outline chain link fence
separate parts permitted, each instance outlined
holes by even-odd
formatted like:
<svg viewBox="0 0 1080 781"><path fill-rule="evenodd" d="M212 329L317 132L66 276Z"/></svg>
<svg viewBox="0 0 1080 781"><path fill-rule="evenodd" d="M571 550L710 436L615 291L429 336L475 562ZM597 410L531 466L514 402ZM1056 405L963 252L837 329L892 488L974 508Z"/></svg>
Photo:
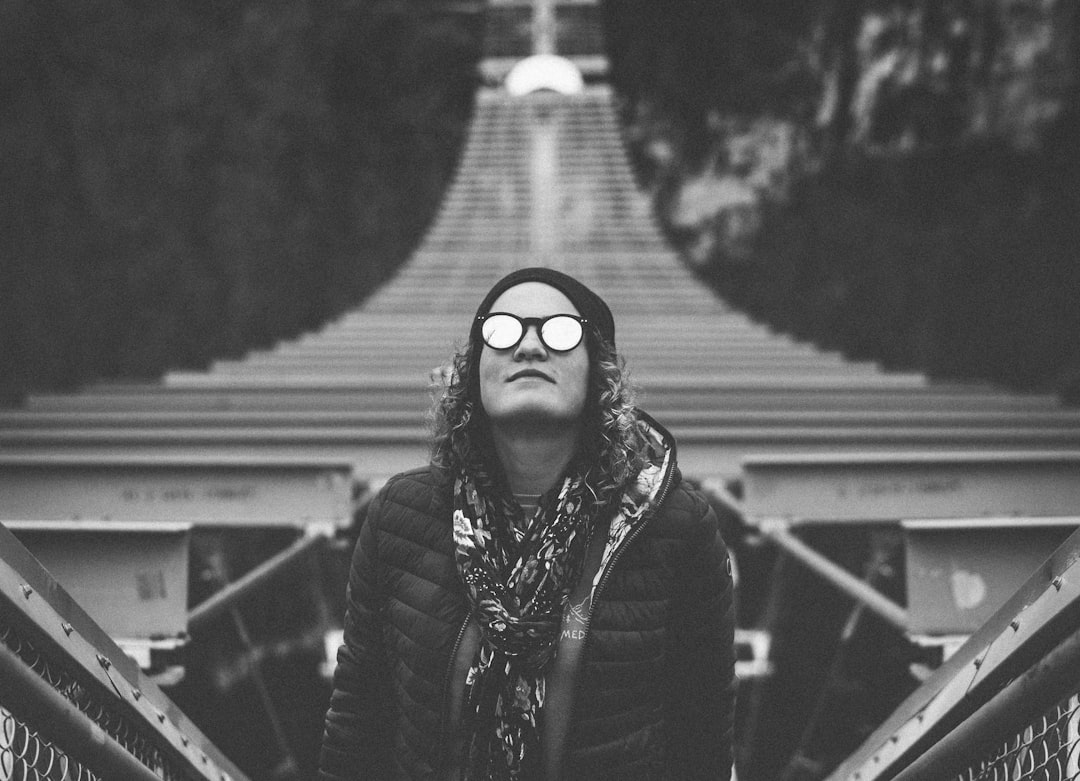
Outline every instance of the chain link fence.
<svg viewBox="0 0 1080 781"><path fill-rule="evenodd" d="M143 729L111 706L106 696L95 695L95 686L81 679L77 673L67 668L56 659L51 659L24 634L17 630L8 612L0 607L0 642L54 689L141 763L165 781L182 781L193 777L174 768ZM42 738L40 731L18 722L11 711L6 711L4 736L8 735L8 723L11 722L12 741L4 740L3 748L4 756L16 750L8 745L19 745L19 762L27 767L26 779L45 778L69 779L96 778L91 771L83 768L51 742ZM0 707L17 710L18 703L5 701L0 691ZM56 775L62 766L71 769L70 776ZM45 729L49 725L37 725Z"/></svg>
<svg viewBox="0 0 1080 781"><path fill-rule="evenodd" d="M1073 781L1080 778L1080 696L1073 694L1050 711L1002 744L994 755L956 777L955 781Z"/></svg>
<svg viewBox="0 0 1080 781"><path fill-rule="evenodd" d="M0 781L247 781L247 777L202 733L49 574L4 525L0 523Z"/></svg>
<svg viewBox="0 0 1080 781"><path fill-rule="evenodd" d="M0 705L0 781L100 781L99 777L81 763L73 759L53 743L14 716L10 711Z"/></svg>
<svg viewBox="0 0 1080 781"><path fill-rule="evenodd" d="M1080 781L1080 530L1073 533L1002 607L934 672L850 757L829 775L827 781Z"/></svg>
<svg viewBox="0 0 1080 781"><path fill-rule="evenodd" d="M0 605L0 642L31 670L156 776L166 781L182 781L199 778L183 771L160 750L148 732L115 708L108 693L97 693L98 686L82 678L77 671L67 667L56 658L52 658L18 629L9 612ZM63 735L51 735L52 740L42 735L50 728L48 724L29 725L18 718L19 702L8 702L4 691L0 691L0 707L3 718L3 732L0 736L0 781L11 779L97 779L96 774L71 757L53 741L63 739Z"/></svg>

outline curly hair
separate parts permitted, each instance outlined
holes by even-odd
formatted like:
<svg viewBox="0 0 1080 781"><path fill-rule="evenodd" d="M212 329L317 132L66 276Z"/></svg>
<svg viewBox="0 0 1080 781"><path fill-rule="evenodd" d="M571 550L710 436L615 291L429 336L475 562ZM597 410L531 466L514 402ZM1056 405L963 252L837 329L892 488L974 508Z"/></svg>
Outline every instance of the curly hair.
<svg viewBox="0 0 1080 781"><path fill-rule="evenodd" d="M594 507L599 510L616 500L623 489L648 462L649 444L641 428L636 405L636 393L625 372L624 362L593 327L585 330L589 369L582 431L572 467L580 470L593 497ZM453 471L465 469L481 487L494 488L504 483L501 467L489 459L493 449L488 419L480 403L477 366L482 344L472 338L464 349L458 350L443 375L447 382L442 394L436 398L431 415L433 432L432 463Z"/></svg>

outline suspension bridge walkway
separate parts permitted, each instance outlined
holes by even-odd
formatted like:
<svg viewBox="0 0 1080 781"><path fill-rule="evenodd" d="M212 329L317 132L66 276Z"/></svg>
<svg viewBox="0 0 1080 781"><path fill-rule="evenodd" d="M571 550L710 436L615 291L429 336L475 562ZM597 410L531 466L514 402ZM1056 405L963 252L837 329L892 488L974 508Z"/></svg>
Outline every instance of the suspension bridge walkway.
<svg viewBox="0 0 1080 781"><path fill-rule="evenodd" d="M0 412L0 597L0 655L4 681L20 681L18 699L0 689L0 779L31 762L15 743L42 745L101 776L244 778L157 686L189 639L225 615L244 633L238 605L320 546L347 536L366 498L390 474L425 462L429 435L425 420L451 355L465 340L474 308L489 286L512 268L542 264L571 273L602 295L614 311L620 347L644 407L675 433L683 473L702 486L739 533L805 565L857 607L911 638L947 649L926 689L875 736L896 768L923 751L936 733L910 726L974 659L1013 625L1002 614L1051 597L1080 548L1073 539L1054 569L1043 564L1080 523L1080 411L1063 409L1052 396L1015 394L989 385L939 381L914 372L892 372L777 332L728 305L690 272L665 240L628 164L610 86L600 80L568 93L543 89L516 96L499 87L482 87L459 169L430 230L411 259L363 304L316 332L197 371L172 371L155 383L99 383L72 394L33 393L19 409ZM776 652L782 584L748 578L767 593L743 617L742 762L750 779L766 748L760 732L785 661ZM906 597L894 599L805 541L804 529L844 528L861 541L883 528L900 532L906 549ZM278 551L195 600L191 546L201 535L268 530L285 534ZM284 768L292 767L287 731L255 663L252 671ZM1041 617L1032 638L1012 640L1026 664L1071 610L1070 603ZM870 743L836 778L868 780L882 757ZM328 634L339 618L316 596L318 618L308 634ZM813 715L792 755L805 765L812 760ZM955 703L936 730L978 708ZM984 701L1012 668L1001 661ZM16 536L48 569L21 552Z"/></svg>

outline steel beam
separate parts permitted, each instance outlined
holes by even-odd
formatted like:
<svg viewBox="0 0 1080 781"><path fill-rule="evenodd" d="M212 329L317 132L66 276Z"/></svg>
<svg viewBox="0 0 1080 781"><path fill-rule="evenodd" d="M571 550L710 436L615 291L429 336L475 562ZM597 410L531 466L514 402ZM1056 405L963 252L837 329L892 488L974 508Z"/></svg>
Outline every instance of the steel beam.
<svg viewBox="0 0 1080 781"><path fill-rule="evenodd" d="M417 387L399 391L340 390L326 389L295 390L268 388L241 391L212 389L178 390L150 384L144 388L95 386L75 395L34 394L27 398L23 410L4 414L70 414L93 413L117 416L142 412L180 415L189 412L207 413L233 411L250 413L308 410L335 413L364 410L425 412L432 404L431 390ZM850 389L840 386L809 389L717 387L712 389L697 387L683 388L653 384L643 388L642 406L653 413L672 408L779 411L878 411L894 413L1018 413L1059 414L1057 398L1049 396L1023 396L973 389L963 393L930 389L898 390L876 388Z"/></svg>
<svg viewBox="0 0 1080 781"><path fill-rule="evenodd" d="M743 461L746 520L754 526L774 519L790 523L895 522L903 519L969 517L981 515L1070 516L1080 507L1080 450L1056 452L934 452L857 453L849 455L755 456Z"/></svg>
<svg viewBox="0 0 1080 781"><path fill-rule="evenodd" d="M387 477L401 471L418 467L429 462L429 443L418 438L410 442L376 442L365 445L300 440L261 442L248 438L244 441L188 441L127 443L119 442L57 442L48 444L9 446L3 447L0 461L53 459L109 462L121 458L147 461L162 460L170 462L224 460L253 463L275 460L290 460L330 461L350 464L358 478ZM258 513L239 514L242 505L236 507L226 504L209 522L224 525L261 525ZM271 525L305 525L314 512L306 511L291 524L278 516L283 506L271 505ZM171 520L188 518L179 512L184 508L176 507L175 512L166 507L162 513ZM290 506L298 512L303 510L291 499ZM3 469L0 469L0 492L4 484ZM282 494L287 493L287 485L274 490ZM204 517L191 521L197 526L208 518ZM345 522L346 512L335 515ZM0 507L5 498L0 494Z"/></svg>
<svg viewBox="0 0 1080 781"><path fill-rule="evenodd" d="M1080 515L1072 517L992 517L911 520L903 522L907 579L907 602L912 621L909 631L913 634L934 636L969 635L978 629L1080 525Z"/></svg>
<svg viewBox="0 0 1080 781"><path fill-rule="evenodd" d="M32 629L34 636L20 639L33 642L37 652L47 656L58 669L67 668L88 685L92 684L112 710L142 724L159 748L186 762L195 777L215 781L244 781L245 775L229 761L115 643L9 531L0 523L0 600L10 621ZM127 778L134 777L121 773L110 777Z"/></svg>
<svg viewBox="0 0 1080 781"><path fill-rule="evenodd" d="M792 390L797 389L810 390L844 387L848 389L867 388L899 389L927 388L927 380L919 374L843 374L832 372L827 369L817 373L806 373L778 371L749 371L725 373L666 373L652 377L635 375L637 381L654 392L666 385L709 390L736 387ZM315 373L289 376L263 375L242 376L216 375L199 372L172 372L163 377L163 385L172 388L211 388L235 390L269 388L281 390L292 389L353 389L358 390L391 389L408 391L427 384L429 366L409 374L393 375L374 373L370 376L325 374Z"/></svg>
<svg viewBox="0 0 1080 781"><path fill-rule="evenodd" d="M0 643L0 680L3 684L0 694L0 703L36 732L41 734L74 760L84 765L98 777L122 779L133 781L160 781L159 776L138 760L73 703L56 690L4 644Z"/></svg>
<svg viewBox="0 0 1080 781"><path fill-rule="evenodd" d="M209 460L243 462L293 460L330 461L350 464L359 479L380 478L425 464L429 457L428 435L417 428L351 442L347 432L340 432L328 441L312 434L299 436L270 430L268 438L251 431L233 439L208 430L203 437L167 434L161 438L148 431L136 438L110 438L99 433L79 438L54 437L37 442L5 444L0 457L0 518L5 517L5 462L54 459L86 462L128 460L180 462ZM782 431L763 429L734 429L676 426L671 429L679 443L679 463L684 474L698 479L727 478L739 475L744 459L768 457L773 454L818 453L869 455L871 450L893 458L909 453L923 455L935 451L955 456L957 444L939 431L930 440L895 430L882 442L874 439L870 430ZM81 512L76 505L77 496L42 498L40 493L46 481L43 477L24 499L35 507L53 507L53 517L98 517L108 507L117 510L112 478L103 473L101 483L64 479L65 493L83 486L103 500ZM1054 449L1071 454L1077 444L1055 432L1041 438L1038 432L984 432L968 438L975 452L994 446L1000 455L1029 453L1034 446L1050 454ZM259 524L260 515L253 510L244 514L240 494L261 483L239 481L233 501L222 502L213 518L229 518L227 525ZM148 502L151 511L170 520L190 519L181 513L185 482L165 484L166 501ZM270 492L284 497L285 505L270 502L267 517L274 523L288 524L277 511L290 506L300 526L311 513L298 505L284 484ZM232 484L229 470L222 470L211 484ZM193 521L197 526L212 514L208 511ZM124 513L123 518L138 519L143 513ZM959 514L979 512L965 505ZM18 517L38 517L36 512L28 516L20 509ZM813 509L804 502L795 502L799 508ZM903 518L886 513L891 521ZM1023 502L1021 512L1032 503Z"/></svg>
<svg viewBox="0 0 1080 781"><path fill-rule="evenodd" d="M970 767L977 767L1002 745L1004 736L1022 735L1028 725L1059 704L1065 697L1078 691L1077 681L1080 670L1080 630L1069 635L1057 646L985 704L895 777L894 781L934 781L962 776ZM1061 749L1075 759L1077 748Z"/></svg>
<svg viewBox="0 0 1080 781"><path fill-rule="evenodd" d="M188 626L193 631L197 631L220 615L233 608L241 601L287 571L315 549L325 543L326 538L316 534L310 534L302 537L287 548L260 564L240 578L224 587L191 610L188 616Z"/></svg>
<svg viewBox="0 0 1080 781"><path fill-rule="evenodd" d="M137 457L125 452L113 456L99 453L80 457L44 456L30 457L0 456L0 519L160 521L187 522L196 525L251 526L302 526L316 521L345 527L350 523L353 486L353 462L341 459L251 458L229 458L213 455L199 458Z"/></svg>
<svg viewBox="0 0 1080 781"><path fill-rule="evenodd" d="M365 406L334 410L320 409L316 402L307 407L294 409L185 411L164 409L112 411L0 411L0 433L26 432L29 436L44 436L45 431L78 432L106 429L132 431L144 429L183 430L206 428L259 430L273 428L288 430L404 426L414 428L424 415L424 408L372 408ZM1020 429L1043 430L1080 429L1080 412L1054 411L986 411L982 410L920 411L885 409L874 410L822 408L758 409L732 408L725 404L720 407L693 408L687 405L663 409L663 423L669 428L676 426L705 426L820 429L828 427L846 428L939 429L943 431L973 429L999 430Z"/></svg>
<svg viewBox="0 0 1080 781"><path fill-rule="evenodd" d="M1080 531L1074 533L977 632L932 674L849 758L836 768L826 781L872 781L894 778L990 700L1010 681L1065 671L1074 685L1077 673L1075 658L1059 670L1047 671L1043 667L1063 660L1050 649L1075 637L1080 610ZM1022 722L1025 707L1042 703L1019 704L1016 719ZM950 773L936 778L952 777Z"/></svg>
<svg viewBox="0 0 1080 781"><path fill-rule="evenodd" d="M852 575L823 555L814 550L782 527L772 526L762 530L765 536L817 575L901 631L907 631L910 625L910 618L906 610L889 599L864 581Z"/></svg>
<svg viewBox="0 0 1080 781"><path fill-rule="evenodd" d="M779 419L770 423L709 416L668 416L666 424L680 442L711 442L767 446L764 451L782 451L784 443L796 445L820 445L822 450L839 447L851 451L860 446L916 448L919 444L959 447L973 445L989 448L1004 445L1080 448L1080 422L1067 426L970 424L940 427L892 423L888 425L861 425L858 420L802 423ZM405 442L428 443L431 431L421 424L421 413L410 415L398 415L398 422L386 421L379 425L366 425L358 421L351 425L293 424L230 425L224 416L219 426L208 420L201 425L126 425L120 426L86 425L12 428L0 431L0 447L76 444L96 445L183 444L314 444L358 446Z"/></svg>
<svg viewBox="0 0 1080 781"><path fill-rule="evenodd" d="M54 577L79 599L81 605L110 636L119 640L164 641L174 643L187 636L187 616L190 524L162 522L142 523L77 521L12 521L4 523Z"/></svg>

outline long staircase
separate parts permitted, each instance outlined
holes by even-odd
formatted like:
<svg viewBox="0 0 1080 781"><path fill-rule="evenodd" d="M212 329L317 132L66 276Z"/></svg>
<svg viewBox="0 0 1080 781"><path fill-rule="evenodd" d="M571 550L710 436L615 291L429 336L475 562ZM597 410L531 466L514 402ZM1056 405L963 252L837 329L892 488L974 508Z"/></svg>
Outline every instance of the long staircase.
<svg viewBox="0 0 1080 781"><path fill-rule="evenodd" d="M5 457L113 455L189 458L212 454L234 456L325 456L352 460L364 478L376 480L424 461L427 436L424 420L440 368L464 341L475 306L491 284L509 270L527 265L554 266L579 278L607 299L615 315L620 351L641 391L641 404L671 428L679 440L684 471L699 480L737 477L744 457L772 453L1070 449L1080 447L1080 413L1061 409L1052 397L1018 395L987 386L932 381L918 373L887 373L871 362L855 362L775 332L725 304L690 273L660 235L645 195L635 187L615 118L610 87L601 83L573 96L541 91L518 99L493 88L479 93L472 129L456 179L428 236L396 276L363 304L320 331L237 360L219 361L206 372L171 372L155 385L100 384L73 395L33 395L22 410L0 414L0 453Z"/></svg>
<svg viewBox="0 0 1080 781"><path fill-rule="evenodd" d="M216 528L289 528L306 532L273 560L286 565L310 554L312 536L342 536L370 491L393 473L425 462L429 435L425 417L442 385L443 369L466 338L472 313L487 289L509 270L529 265L549 266L570 273L601 294L614 311L618 346L640 391L640 404L675 433L683 474L705 486L721 511L733 513L809 566L819 566L785 528L802 523L895 523L907 518L1054 518L1059 527L1080 513L1080 411L1063 409L1052 396L1015 394L989 385L934 381L919 373L897 373L792 339L734 309L696 279L665 241L628 164L610 85L594 80L572 95L547 90L516 97L493 85L479 90L471 131L456 176L434 223L413 257L368 300L319 331L197 371L173 371L155 383L99 383L73 394L34 394L17 410L0 412L0 520L29 536L65 535L82 524L161 540L153 524L166 524L172 534ZM878 597L821 564L822 576L907 632L948 632ZM270 577L271 566L223 587L214 598L188 608L187 622L205 627ZM79 600L80 542L60 542L48 557L73 573L69 588ZM751 659L762 664L750 674L768 674L768 645L778 612L768 608ZM91 615L109 630L111 597L107 585L85 599L102 603ZM187 638L182 607L172 644ZM287 754L281 729L270 713L279 748ZM140 640L161 651L160 634ZM143 667L155 667L147 650Z"/></svg>

